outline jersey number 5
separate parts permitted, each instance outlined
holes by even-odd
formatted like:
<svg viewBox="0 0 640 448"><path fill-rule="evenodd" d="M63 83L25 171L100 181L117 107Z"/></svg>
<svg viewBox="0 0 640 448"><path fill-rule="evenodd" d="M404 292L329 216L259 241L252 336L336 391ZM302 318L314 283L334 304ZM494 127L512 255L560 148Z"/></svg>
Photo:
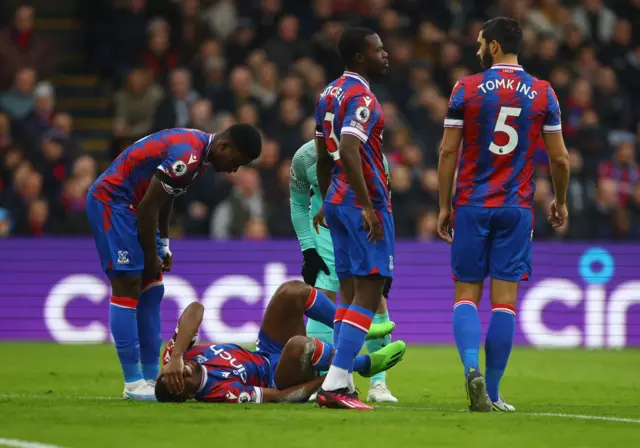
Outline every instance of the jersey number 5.
<svg viewBox="0 0 640 448"><path fill-rule="evenodd" d="M508 140L506 144L501 146L496 144L493 142L490 144L489 149L492 153L499 155L505 155L511 153L517 146L519 141L519 137L516 129L505 123L509 117L519 117L521 113L522 109L520 108L506 107L502 107L500 111L494 131L494 132L502 132L508 135Z"/></svg>
<svg viewBox="0 0 640 448"><path fill-rule="evenodd" d="M331 151L328 147L327 149L331 157L336 161L340 159L339 150L339 141L335 133L334 128L334 122L335 114L328 112L325 115L324 120L329 122L331 131L329 136L331 140L335 143L335 151Z"/></svg>

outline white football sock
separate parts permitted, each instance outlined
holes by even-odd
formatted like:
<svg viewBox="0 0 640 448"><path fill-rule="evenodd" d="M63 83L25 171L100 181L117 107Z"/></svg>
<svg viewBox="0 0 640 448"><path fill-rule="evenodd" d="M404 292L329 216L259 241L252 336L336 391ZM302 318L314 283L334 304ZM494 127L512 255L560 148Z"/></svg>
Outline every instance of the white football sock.
<svg viewBox="0 0 640 448"><path fill-rule="evenodd" d="M353 373L349 373L348 376L348 388L350 393L355 393L356 391L356 389L354 381Z"/></svg>
<svg viewBox="0 0 640 448"><path fill-rule="evenodd" d="M331 365L329 368L327 375L322 385L322 389L326 391L334 391L338 389L345 388L349 387L349 374L348 370L344 369Z"/></svg>

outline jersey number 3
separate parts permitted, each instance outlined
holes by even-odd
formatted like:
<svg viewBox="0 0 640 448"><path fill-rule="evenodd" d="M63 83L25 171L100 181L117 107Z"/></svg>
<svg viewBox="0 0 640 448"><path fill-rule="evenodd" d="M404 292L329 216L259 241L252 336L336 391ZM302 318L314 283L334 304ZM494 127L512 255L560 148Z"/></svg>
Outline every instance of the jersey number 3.
<svg viewBox="0 0 640 448"><path fill-rule="evenodd" d="M502 107L499 113L494 132L504 132L508 137L508 142L504 145L498 145L493 142L490 144L489 149L492 153L499 155L505 155L511 153L517 146L519 142L519 137L516 129L505 123L509 117L519 117L521 113L522 109L520 108L506 107Z"/></svg>
<svg viewBox="0 0 640 448"><path fill-rule="evenodd" d="M340 159L339 148L339 141L335 133L334 126L334 122L335 114L328 112L325 115L324 120L330 122L330 138L335 144L335 149L336 150L332 151L327 148L328 152L335 162Z"/></svg>

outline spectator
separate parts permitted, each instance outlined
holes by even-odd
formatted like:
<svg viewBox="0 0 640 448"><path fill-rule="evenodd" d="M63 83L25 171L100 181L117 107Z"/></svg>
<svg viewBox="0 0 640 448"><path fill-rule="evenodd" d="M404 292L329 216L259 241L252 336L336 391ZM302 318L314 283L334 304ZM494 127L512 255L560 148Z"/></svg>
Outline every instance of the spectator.
<svg viewBox="0 0 640 448"><path fill-rule="evenodd" d="M574 21L584 35L588 37L597 44L608 43L611 39L615 23L616 17L614 13L604 5L602 0L583 0L581 5L574 10Z"/></svg>
<svg viewBox="0 0 640 448"><path fill-rule="evenodd" d="M625 19L618 19L615 25L611 42L601 47L599 58L602 63L611 67L617 71L624 68L624 60L627 54L632 49L632 31L630 22Z"/></svg>
<svg viewBox="0 0 640 448"><path fill-rule="evenodd" d="M218 102L216 103L218 110L225 110L233 113L237 112L242 105L249 103L259 104L259 100L254 97L252 93L253 80L251 72L247 66L240 66L233 69L230 75L229 84L229 89L224 94L220 96Z"/></svg>
<svg viewBox="0 0 640 448"><path fill-rule="evenodd" d="M16 74L13 88L0 96L0 110L4 111L13 119L21 120L27 116L33 109L35 99L34 92L36 81L36 74L34 70L30 68L24 68L17 72Z"/></svg>
<svg viewBox="0 0 640 448"><path fill-rule="evenodd" d="M182 0L181 19L176 34L178 37L180 53L183 63L190 64L198 52L200 45L212 35L211 28L201 16L200 5L200 0Z"/></svg>
<svg viewBox="0 0 640 448"><path fill-rule="evenodd" d="M219 0L204 11L203 16L205 20L207 20L210 27L215 33L219 37L226 39L237 29L238 23L238 14L233 0Z"/></svg>
<svg viewBox="0 0 640 448"><path fill-rule="evenodd" d="M150 133L153 128L154 113L163 97L163 90L156 84L152 83L151 75L146 69L136 68L127 77L125 87L116 92L115 101L114 136L118 139L126 139L130 141L134 141Z"/></svg>
<svg viewBox="0 0 640 448"><path fill-rule="evenodd" d="M110 28L118 31L110 33L111 29L105 30L105 34L111 42L108 45L108 52L113 56L104 59L112 61L113 67L105 66L105 70L112 73L117 83L121 82L136 64L138 64L146 48L148 12L147 0L131 0L127 8L115 10L114 18ZM97 19L98 22L104 22L104 17Z"/></svg>
<svg viewBox="0 0 640 448"><path fill-rule="evenodd" d="M233 176L234 186L229 197L222 202L215 210L211 222L210 234L213 238L220 239L238 238L243 235L250 220L256 218L264 220L266 213L263 194L261 188L259 175L255 169L247 167L242 167Z"/></svg>
<svg viewBox="0 0 640 448"><path fill-rule="evenodd" d="M212 103L206 99L200 99L192 103L190 111L190 123L187 127L198 129L210 133L215 133L215 122L213 116Z"/></svg>
<svg viewBox="0 0 640 448"><path fill-rule="evenodd" d="M256 33L253 22L248 18L243 18L238 22L238 26L230 38L227 43L226 50L228 62L230 66L235 66L244 64L248 56L252 49L254 42L256 42Z"/></svg>
<svg viewBox="0 0 640 448"><path fill-rule="evenodd" d="M142 56L141 63L149 71L157 82L165 86L167 78L169 72L178 66L179 60L178 54L170 48L170 26L163 18L156 18L151 21L148 26L148 48Z"/></svg>
<svg viewBox="0 0 640 448"><path fill-rule="evenodd" d="M244 235L245 239L258 241L265 240L269 237L268 228L266 224L262 218L254 218L249 219L246 224Z"/></svg>
<svg viewBox="0 0 640 448"><path fill-rule="evenodd" d="M632 111L628 93L624 89L619 86L616 75L613 69L609 67L603 67L599 72L596 82L597 87L595 95L595 101L596 108L599 112L600 122L603 127L614 130L632 130Z"/></svg>
<svg viewBox="0 0 640 448"><path fill-rule="evenodd" d="M612 183L618 196L616 203L625 208L635 188L640 182L640 169L637 165L636 161L634 144L630 141L626 141L621 143L616 149L613 160L602 162L598 171L598 181L600 185L606 182L605 187L599 187L607 189L605 196L608 196L612 187L608 184Z"/></svg>
<svg viewBox="0 0 640 448"><path fill-rule="evenodd" d="M11 119L6 113L0 112L0 154L4 150L10 147L13 143L13 137L11 127Z"/></svg>
<svg viewBox="0 0 640 448"><path fill-rule="evenodd" d="M17 122L15 127L17 136L26 144L32 153L37 151L40 139L45 132L52 127L55 104L55 92L53 86L47 82L41 82L35 88L32 93L34 101L33 106L28 114L21 120Z"/></svg>
<svg viewBox="0 0 640 448"><path fill-rule="evenodd" d="M264 49L269 59L275 62L279 69L280 73L285 73L289 65L296 59L309 54L310 50L307 44L303 41L299 40L299 22L296 16L288 15L281 18L278 23L278 36L270 40L264 45Z"/></svg>
<svg viewBox="0 0 640 448"><path fill-rule="evenodd" d="M301 126L303 115L302 108L298 100L286 98L281 101L279 105L277 120L273 124L269 126L269 132L270 136L280 142L283 157L288 158L292 158L296 150L304 143L301 138Z"/></svg>
<svg viewBox="0 0 640 448"><path fill-rule="evenodd" d="M170 82L169 93L160 103L155 113L154 122L154 128L156 131L164 129L179 127L186 127L190 121L189 110L192 104L199 98L199 94L192 89L190 72L185 69L174 69L170 75Z"/></svg>
<svg viewBox="0 0 640 448"><path fill-rule="evenodd" d="M266 110L271 109L277 101L278 95L277 91L278 87L278 76L277 67L273 62L268 62L263 64L258 74L258 83L253 86L252 90L253 94L260 102L261 107Z"/></svg>
<svg viewBox="0 0 640 448"><path fill-rule="evenodd" d="M47 78L53 74L57 64L57 57L54 49L49 40L40 35L34 28L35 10L32 6L22 5L16 11L13 25L0 31L0 91L4 91L10 88L19 70L25 67L33 67L41 78Z"/></svg>

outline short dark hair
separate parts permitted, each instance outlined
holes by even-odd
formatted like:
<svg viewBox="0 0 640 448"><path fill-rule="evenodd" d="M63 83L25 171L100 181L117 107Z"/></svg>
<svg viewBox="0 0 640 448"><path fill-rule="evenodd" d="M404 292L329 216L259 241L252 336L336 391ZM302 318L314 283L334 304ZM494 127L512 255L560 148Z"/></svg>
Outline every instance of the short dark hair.
<svg viewBox="0 0 640 448"><path fill-rule="evenodd" d="M345 30L340 37L338 44L338 49L341 57L346 65L352 64L357 53L364 53L368 44L367 37L377 34L373 30L362 27L353 27Z"/></svg>
<svg viewBox="0 0 640 448"><path fill-rule="evenodd" d="M186 397L182 395L178 394L174 394L169 391L165 383L162 378L156 382L155 389L155 396L157 401L165 403L181 403L186 401Z"/></svg>
<svg viewBox="0 0 640 448"><path fill-rule="evenodd" d="M255 160L260 156L262 147L262 141L261 136L257 129L248 124L236 124L233 125L223 132L223 138L230 140L231 143L234 149L239 152L251 161Z"/></svg>
<svg viewBox="0 0 640 448"><path fill-rule="evenodd" d="M500 45L504 54L519 54L523 41L523 34L519 22L511 18L505 17L496 17L485 22L482 27L483 37L487 43L495 41Z"/></svg>

